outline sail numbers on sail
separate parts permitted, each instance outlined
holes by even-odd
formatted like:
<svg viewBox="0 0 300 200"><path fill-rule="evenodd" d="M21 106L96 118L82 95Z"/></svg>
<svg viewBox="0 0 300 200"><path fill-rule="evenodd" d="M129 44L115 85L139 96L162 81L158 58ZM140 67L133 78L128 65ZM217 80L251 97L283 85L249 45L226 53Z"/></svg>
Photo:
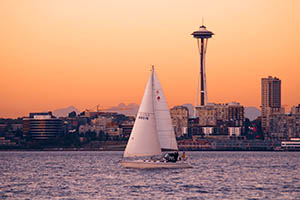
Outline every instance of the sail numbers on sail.
<svg viewBox="0 0 300 200"><path fill-rule="evenodd" d="M145 120L149 120L150 114L151 113L140 113L138 119Z"/></svg>

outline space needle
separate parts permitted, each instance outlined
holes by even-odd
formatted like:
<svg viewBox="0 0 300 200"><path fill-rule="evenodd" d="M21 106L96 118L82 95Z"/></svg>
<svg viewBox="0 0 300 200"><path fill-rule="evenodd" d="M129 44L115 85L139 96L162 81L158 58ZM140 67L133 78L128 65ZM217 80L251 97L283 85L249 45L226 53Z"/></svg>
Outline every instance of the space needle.
<svg viewBox="0 0 300 200"><path fill-rule="evenodd" d="M197 88L196 105L195 107L205 106L207 103L207 93L205 65L205 58L208 40L210 38L215 34L210 31L209 32L203 24L198 30L192 33L193 37L197 39L198 50L200 55L200 75L199 73L200 79L198 78ZM200 103L199 100L199 96L200 98Z"/></svg>

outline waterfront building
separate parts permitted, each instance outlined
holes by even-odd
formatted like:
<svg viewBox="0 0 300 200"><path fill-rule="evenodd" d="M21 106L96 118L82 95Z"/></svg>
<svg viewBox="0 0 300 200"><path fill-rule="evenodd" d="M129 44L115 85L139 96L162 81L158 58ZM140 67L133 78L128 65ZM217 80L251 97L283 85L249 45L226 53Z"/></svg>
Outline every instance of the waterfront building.
<svg viewBox="0 0 300 200"><path fill-rule="evenodd" d="M107 124L111 124L113 120L113 118L111 117L102 116L98 116L98 117L92 120L91 119L91 123L92 125L101 126L106 126Z"/></svg>
<svg viewBox="0 0 300 200"><path fill-rule="evenodd" d="M111 137L117 137L121 136L122 132L122 129L117 126L113 126L115 127L106 127L105 132L107 134Z"/></svg>
<svg viewBox="0 0 300 200"><path fill-rule="evenodd" d="M129 138L133 128L133 124L135 123L123 123L125 124L121 124L120 127L122 131L122 136L123 138L127 138L127 139Z"/></svg>
<svg viewBox="0 0 300 200"><path fill-rule="evenodd" d="M279 114L277 115L272 115L268 118L270 118L270 132L269 136L273 139L284 140L286 140L290 138L300 137L300 115L298 114L294 115L286 114Z"/></svg>
<svg viewBox="0 0 300 200"><path fill-rule="evenodd" d="M87 124L83 125L80 125L78 129L79 133L80 134L84 134L88 132L95 132L97 136L99 136L101 131L104 131L105 129L105 127L100 125L92 125Z"/></svg>
<svg viewBox="0 0 300 200"><path fill-rule="evenodd" d="M5 135L6 131L7 128L8 130L8 124L7 123L5 124L0 124L0 136Z"/></svg>
<svg viewBox="0 0 300 200"><path fill-rule="evenodd" d="M11 146L17 145L16 144L16 142L15 142L10 139L3 136L1 136L0 139L0 146L4 145Z"/></svg>
<svg viewBox="0 0 300 200"><path fill-rule="evenodd" d="M174 128L174 130L176 137L180 137L188 133L188 127L189 111L187 107L183 106L176 106L170 109L170 111L171 121L172 119L172 124Z"/></svg>
<svg viewBox="0 0 300 200"><path fill-rule="evenodd" d="M205 127L205 131L203 128L203 132L205 135L216 134L227 135L229 131L228 128L231 127L235 127L240 128L240 133L237 135L241 135L240 134L244 128L244 107L239 104L240 103L233 102L232 103L220 104L212 104L212 103L196 108L197 115L199 116L199 124L201 127ZM213 129L213 133L211 133L211 132ZM212 127L216 128L212 129Z"/></svg>
<svg viewBox="0 0 300 200"><path fill-rule="evenodd" d="M204 136L203 131L201 126L199 126L199 118L189 118L188 121L188 136L191 137L195 138L202 137Z"/></svg>
<svg viewBox="0 0 300 200"><path fill-rule="evenodd" d="M202 127L202 132L205 136L212 135L213 135L215 131L214 132L214 127Z"/></svg>
<svg viewBox="0 0 300 200"><path fill-rule="evenodd" d="M241 127L228 127L228 130L229 136L235 136L236 137L241 136Z"/></svg>
<svg viewBox="0 0 300 200"><path fill-rule="evenodd" d="M24 135L34 140L46 140L55 139L61 136L63 130L62 125L63 127L63 121L53 116L51 112L47 112L45 113L30 113L29 117L27 118L23 118L23 131Z"/></svg>
<svg viewBox="0 0 300 200"><path fill-rule="evenodd" d="M88 132L95 132L97 137L100 136L101 132L111 137L112 138L117 137L121 137L128 138L130 135L134 122L134 117L128 117L122 114L112 113L108 113L100 112L98 116L90 121L90 123L83 124L78 127L79 134L85 134Z"/></svg>
<svg viewBox="0 0 300 200"><path fill-rule="evenodd" d="M217 126L217 121L219 116L218 115L218 111L220 111L220 106L216 104L208 104L206 105L201 107L197 107L196 109L197 115L199 118L199 125L202 126Z"/></svg>
<svg viewBox="0 0 300 200"><path fill-rule="evenodd" d="M264 133L265 131L265 136L269 137L270 127L270 115L274 115L279 114L279 115L284 114L284 109L281 105L281 80L275 77L270 76L267 78L262 78L261 81L261 101L262 121L262 126Z"/></svg>
<svg viewBox="0 0 300 200"><path fill-rule="evenodd" d="M19 124L11 124L11 128L13 132L15 132L19 130L22 130L23 128L23 124L21 124L17 123Z"/></svg>
<svg viewBox="0 0 300 200"><path fill-rule="evenodd" d="M292 138L296 138L300 137L300 119L299 104L296 108L296 106L292 106L290 114L286 114L280 113L269 115L269 137L273 139L284 140L286 140Z"/></svg>

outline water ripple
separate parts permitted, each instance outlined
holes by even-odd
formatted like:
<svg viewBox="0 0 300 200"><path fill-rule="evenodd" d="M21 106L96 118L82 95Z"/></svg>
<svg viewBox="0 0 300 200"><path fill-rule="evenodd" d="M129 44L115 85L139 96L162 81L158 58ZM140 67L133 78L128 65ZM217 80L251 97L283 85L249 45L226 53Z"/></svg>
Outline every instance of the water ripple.
<svg viewBox="0 0 300 200"><path fill-rule="evenodd" d="M67 200L88 199L300 199L300 164L299 160L300 152L188 152L189 162L195 167L191 169L175 169L169 170L163 169L149 170L125 169L121 167L119 161L122 157L122 152L0 152L0 199L63 199Z"/></svg>

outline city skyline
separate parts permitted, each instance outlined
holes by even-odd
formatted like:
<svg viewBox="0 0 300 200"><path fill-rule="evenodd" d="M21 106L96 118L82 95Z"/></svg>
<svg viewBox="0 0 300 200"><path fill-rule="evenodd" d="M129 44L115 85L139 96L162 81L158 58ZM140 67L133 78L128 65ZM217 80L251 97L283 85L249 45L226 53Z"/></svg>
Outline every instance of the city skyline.
<svg viewBox="0 0 300 200"><path fill-rule="evenodd" d="M210 42L206 60L207 82L209 102L223 103L235 101L240 102L244 107L253 106L259 108L261 101L260 78L274 75L282 80L282 105L294 106L299 104L300 95L297 89L300 84L299 75L299 61L300 41L296 38L300 33L299 1L240 1L184 2L178 1L124 2L120 1L116 2L84 1L7 1L0 1L1 30L0 37L0 91L1 95L0 108L0 117L11 117L26 116L31 112L52 110L73 105L81 111L99 104L104 107L116 105L120 103L139 103L142 97L151 65L155 65L163 87L169 107L190 103L194 104L197 78L199 67L199 58L194 39L189 35L200 26L202 17L206 26L217 34Z"/></svg>

